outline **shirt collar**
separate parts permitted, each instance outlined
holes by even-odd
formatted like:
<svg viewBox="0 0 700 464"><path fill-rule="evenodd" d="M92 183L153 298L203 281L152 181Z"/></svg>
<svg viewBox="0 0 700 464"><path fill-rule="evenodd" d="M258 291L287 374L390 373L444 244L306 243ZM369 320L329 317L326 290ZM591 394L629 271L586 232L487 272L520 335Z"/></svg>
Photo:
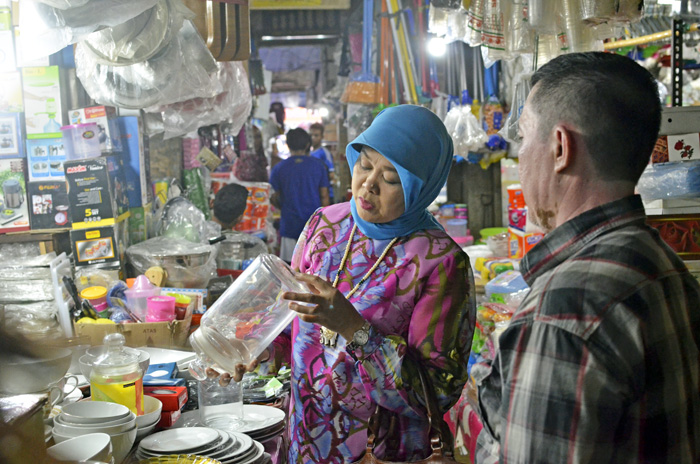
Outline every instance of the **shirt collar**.
<svg viewBox="0 0 700 464"><path fill-rule="evenodd" d="M600 206L587 211L561 225L548 234L522 259L520 267L524 278L529 286L541 275L557 266L574 255L590 242L601 235L613 230L635 222L645 223L646 217L640 195L633 195Z"/></svg>

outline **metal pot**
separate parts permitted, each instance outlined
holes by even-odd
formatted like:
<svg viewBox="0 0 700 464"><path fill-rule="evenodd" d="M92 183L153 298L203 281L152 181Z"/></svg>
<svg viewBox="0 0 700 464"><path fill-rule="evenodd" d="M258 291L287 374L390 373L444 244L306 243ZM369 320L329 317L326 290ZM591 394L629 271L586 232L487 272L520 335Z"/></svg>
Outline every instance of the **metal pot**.
<svg viewBox="0 0 700 464"><path fill-rule="evenodd" d="M187 254L157 255L151 256L154 262L165 270L166 274L165 286L183 288L204 288L208 283L210 276L203 274L203 268L209 260L210 252L205 253Z"/></svg>
<svg viewBox="0 0 700 464"><path fill-rule="evenodd" d="M21 206L23 198L22 193L20 182L16 179L9 179L4 181L2 185L5 203L5 208L18 208Z"/></svg>

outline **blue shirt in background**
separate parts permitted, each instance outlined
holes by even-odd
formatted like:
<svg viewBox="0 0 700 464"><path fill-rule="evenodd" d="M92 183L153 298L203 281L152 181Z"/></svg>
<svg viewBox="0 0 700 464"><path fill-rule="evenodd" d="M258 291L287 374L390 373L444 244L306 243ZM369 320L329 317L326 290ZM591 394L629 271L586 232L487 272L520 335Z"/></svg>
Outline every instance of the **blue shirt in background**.
<svg viewBox="0 0 700 464"><path fill-rule="evenodd" d="M321 206L320 187L330 187L326 165L316 158L309 156L293 156L275 165L271 172L270 182L275 191L279 193L281 210L280 231L281 236L297 240L310 216Z"/></svg>
<svg viewBox="0 0 700 464"><path fill-rule="evenodd" d="M322 146L316 150L311 152L310 156L314 157L324 162L328 169L328 172L334 172L334 163L331 152L327 149ZM334 198L333 189L332 187L329 187L329 195L332 200Z"/></svg>

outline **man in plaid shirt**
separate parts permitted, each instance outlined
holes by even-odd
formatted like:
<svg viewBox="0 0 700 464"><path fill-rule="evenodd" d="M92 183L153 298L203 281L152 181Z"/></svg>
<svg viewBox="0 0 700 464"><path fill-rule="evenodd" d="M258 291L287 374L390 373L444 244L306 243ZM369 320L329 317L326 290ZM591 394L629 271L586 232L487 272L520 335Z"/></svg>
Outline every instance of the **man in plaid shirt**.
<svg viewBox="0 0 700 464"><path fill-rule="evenodd" d="M532 77L533 88L521 116L520 178L529 214L548 234L523 260L520 268L531 289L499 340L499 349L492 364L477 377L479 409L484 428L478 438L476 463L486 463L700 463L700 287L679 258L645 222L646 217L640 198L633 193L636 184L648 161L659 132L660 114L657 84L651 75L630 59L617 55L593 52L562 55L541 67Z"/></svg>

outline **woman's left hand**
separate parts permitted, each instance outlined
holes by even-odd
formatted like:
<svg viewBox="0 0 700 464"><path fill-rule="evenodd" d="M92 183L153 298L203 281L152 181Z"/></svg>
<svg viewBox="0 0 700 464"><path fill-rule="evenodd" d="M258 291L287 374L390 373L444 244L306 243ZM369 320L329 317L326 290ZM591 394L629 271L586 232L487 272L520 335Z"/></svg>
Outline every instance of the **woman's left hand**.
<svg viewBox="0 0 700 464"><path fill-rule="evenodd" d="M299 313L299 318L306 322L316 323L342 335L347 341L351 341L355 332L362 327L365 321L350 302L346 299L344 295L325 280L317 276L299 273L296 277L299 281L307 284L312 293L303 293L285 292L281 297L292 301L289 308ZM300 304L294 302L301 302L309 304Z"/></svg>

